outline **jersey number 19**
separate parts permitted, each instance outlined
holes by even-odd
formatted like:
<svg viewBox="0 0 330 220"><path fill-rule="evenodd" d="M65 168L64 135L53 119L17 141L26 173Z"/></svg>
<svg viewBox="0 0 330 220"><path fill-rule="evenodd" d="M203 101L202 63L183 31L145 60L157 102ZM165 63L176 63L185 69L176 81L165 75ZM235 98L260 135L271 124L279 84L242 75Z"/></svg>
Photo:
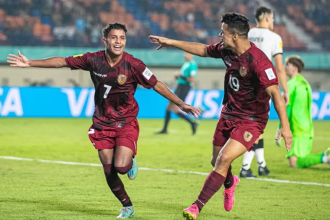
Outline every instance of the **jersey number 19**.
<svg viewBox="0 0 330 220"><path fill-rule="evenodd" d="M239 81L236 77L232 77L230 74L229 83L230 87L235 91L238 91L239 89Z"/></svg>

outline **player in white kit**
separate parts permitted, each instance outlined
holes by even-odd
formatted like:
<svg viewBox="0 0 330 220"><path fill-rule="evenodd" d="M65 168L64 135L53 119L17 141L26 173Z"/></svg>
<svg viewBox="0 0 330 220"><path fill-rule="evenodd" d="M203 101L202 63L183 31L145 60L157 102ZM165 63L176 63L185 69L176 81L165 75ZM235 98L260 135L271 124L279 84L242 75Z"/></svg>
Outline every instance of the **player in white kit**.
<svg viewBox="0 0 330 220"><path fill-rule="evenodd" d="M249 41L253 43L266 54L266 55L271 61L273 57L274 58L276 69L279 79L280 84L283 90L283 95L286 106L289 101L289 95L287 85L286 75L282 60L283 48L282 38L277 34L273 32L274 20L274 16L272 10L268 8L264 7L258 7L255 13L255 16L257 24L257 27L251 29L248 34ZM252 172L250 168L254 156L255 154L258 164L258 174L264 176L269 174L270 172L266 165L264 154L264 143L262 135L261 135L254 145L251 151L245 153L244 156L241 170L240 171L240 177L255 177Z"/></svg>

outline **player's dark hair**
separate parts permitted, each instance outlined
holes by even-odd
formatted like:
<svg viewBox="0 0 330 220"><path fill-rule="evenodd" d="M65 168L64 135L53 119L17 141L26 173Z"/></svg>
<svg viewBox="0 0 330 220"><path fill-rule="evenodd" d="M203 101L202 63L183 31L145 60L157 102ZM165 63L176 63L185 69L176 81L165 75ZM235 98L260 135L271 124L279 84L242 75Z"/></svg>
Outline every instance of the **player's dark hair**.
<svg viewBox="0 0 330 220"><path fill-rule="evenodd" d="M270 8L264 7L258 7L255 12L255 18L259 23L261 20L262 15L266 14L270 15L268 14L272 14L272 10Z"/></svg>
<svg viewBox="0 0 330 220"><path fill-rule="evenodd" d="M105 27L102 29L103 37L106 38L107 38L110 31L114 29L117 30L122 30L126 33L127 31L126 26L124 24L118 23L112 23L114 24L109 24Z"/></svg>
<svg viewBox="0 0 330 220"><path fill-rule="evenodd" d="M301 73L304 69L305 65L301 58L298 56L291 56L287 58L286 59L286 63L289 63L296 67L297 67L299 73Z"/></svg>
<svg viewBox="0 0 330 220"><path fill-rule="evenodd" d="M226 23L228 26L228 30L232 33L237 33L238 35L247 37L250 29L249 24L249 19L243 15L242 14L230 12L231 13L225 13L222 17L221 21L222 23Z"/></svg>

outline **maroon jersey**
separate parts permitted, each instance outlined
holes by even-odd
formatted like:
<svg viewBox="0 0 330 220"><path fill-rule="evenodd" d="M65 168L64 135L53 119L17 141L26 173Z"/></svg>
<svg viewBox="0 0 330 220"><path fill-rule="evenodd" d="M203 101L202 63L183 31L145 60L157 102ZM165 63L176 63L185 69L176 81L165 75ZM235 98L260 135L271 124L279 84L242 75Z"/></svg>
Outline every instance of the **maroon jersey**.
<svg viewBox="0 0 330 220"><path fill-rule="evenodd" d="M265 89L269 86L278 84L277 76L273 65L266 55L252 43L250 48L246 52L239 56L235 55L231 50L222 48L221 41L219 43L207 46L207 52L210 57L218 58L222 58L226 66L226 72L224 86L224 93L222 115L238 117L247 117L251 120L259 121L263 123L267 123L270 106L269 102L270 98Z"/></svg>
<svg viewBox="0 0 330 220"><path fill-rule="evenodd" d="M115 66L111 67L106 59L104 50L92 53L89 52L82 55L72 56L65 59L67 64L72 70L79 69L89 71L95 88L95 94L94 98L95 106L95 111L93 117L93 125L100 128L103 126L112 126L118 122L122 123L123 125L132 121L136 118L139 110L139 108L134 96L136 90L137 84L139 84L148 89L156 85L157 79L142 61L125 52L124 53L122 58Z"/></svg>

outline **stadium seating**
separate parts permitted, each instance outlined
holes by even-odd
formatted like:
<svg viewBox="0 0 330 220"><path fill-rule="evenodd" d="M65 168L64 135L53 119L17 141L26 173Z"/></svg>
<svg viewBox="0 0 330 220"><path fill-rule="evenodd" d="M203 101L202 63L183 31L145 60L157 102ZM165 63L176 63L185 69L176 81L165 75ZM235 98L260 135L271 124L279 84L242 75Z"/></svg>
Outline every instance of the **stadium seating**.
<svg viewBox="0 0 330 220"><path fill-rule="evenodd" d="M101 30L106 24L116 22L125 23L128 28L128 48L148 48L153 47L147 38L148 34L163 35L172 38L183 40L211 43L218 41L221 14L227 11L235 11L245 15L251 20L251 25L255 27L254 12L255 8L259 5L257 1L241 0L162 0L156 1L148 0L48 0L17 0L13 1L0 1L0 45L52 46L89 47L102 47L101 37ZM329 22L325 22L327 18L317 16L315 10L311 11L307 6L316 2L330 4L320 0L304 0L305 5L301 5L298 0L271 0L276 7L296 21L297 25L302 25L310 33L314 35L316 40L323 41L330 47L330 41L326 40L330 30ZM275 19L275 26L274 31L282 36L285 50L301 51L306 49L305 44L298 41L295 35L288 32L287 27L279 19ZM288 5L283 4L288 2L293 2Z"/></svg>
<svg viewBox="0 0 330 220"><path fill-rule="evenodd" d="M322 43L325 49L330 50L330 37L329 39L330 31L330 17L328 16L330 12L330 1L324 0L271 0L272 4L280 11L288 16L295 21L295 23L305 29L305 31L313 36L316 41Z"/></svg>

